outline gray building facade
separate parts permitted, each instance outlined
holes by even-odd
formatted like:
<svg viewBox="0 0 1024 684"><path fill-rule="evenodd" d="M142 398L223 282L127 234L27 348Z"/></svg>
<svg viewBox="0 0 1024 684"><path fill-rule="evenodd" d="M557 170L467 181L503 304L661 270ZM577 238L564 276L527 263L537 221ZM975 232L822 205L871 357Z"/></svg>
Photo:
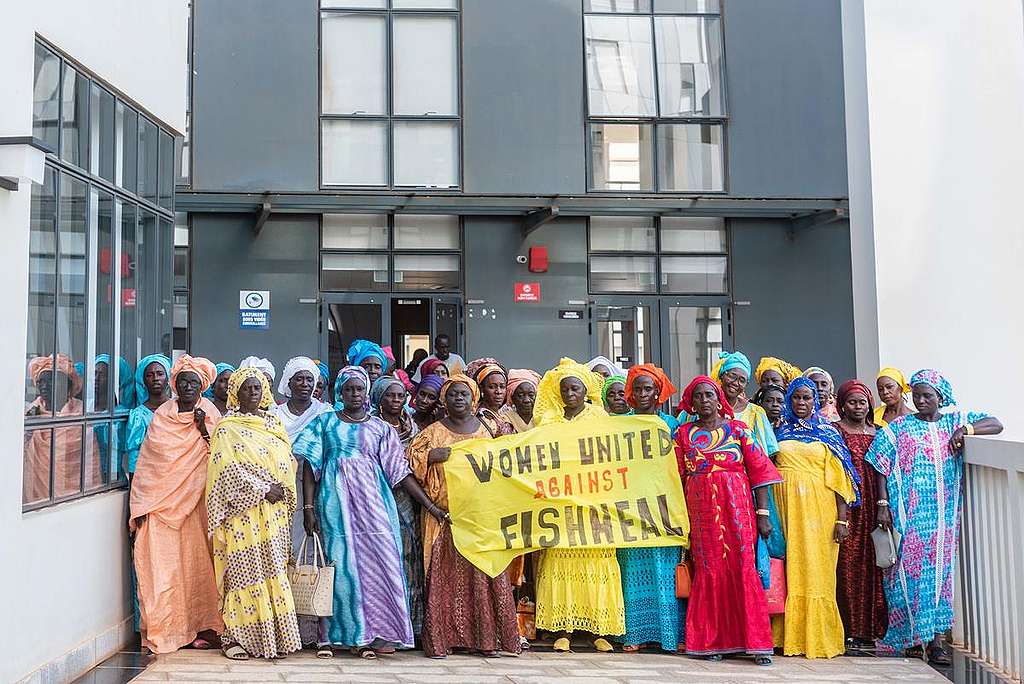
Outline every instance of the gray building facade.
<svg viewBox="0 0 1024 684"><path fill-rule="evenodd" d="M321 357L336 371L351 338L367 335L391 345L400 364L437 332L449 332L463 357L495 356L511 367L548 368L561 357L615 356L624 365L649 361L664 366L678 385L706 370L722 348L829 368L838 379L854 375L854 355L840 0L322 0L192 0L190 137L186 151L186 181L175 194L180 230L175 346L221 362L257 353L281 364L296 353ZM243 330L235 311L240 290L271 292L269 327ZM529 260L530 248L546 248L547 268Z"/></svg>

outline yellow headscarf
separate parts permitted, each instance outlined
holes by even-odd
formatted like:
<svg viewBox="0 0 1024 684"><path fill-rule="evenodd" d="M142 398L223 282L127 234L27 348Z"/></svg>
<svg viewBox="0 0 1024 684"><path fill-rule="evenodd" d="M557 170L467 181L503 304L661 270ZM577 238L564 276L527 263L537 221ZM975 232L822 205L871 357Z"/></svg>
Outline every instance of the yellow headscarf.
<svg viewBox="0 0 1024 684"><path fill-rule="evenodd" d="M760 384L763 373L769 370L773 370L782 376L787 386L793 380L801 376L801 370L797 367L781 359L768 356L760 359L754 374L755 381Z"/></svg>
<svg viewBox="0 0 1024 684"><path fill-rule="evenodd" d="M270 407L273 400L273 394L266 376L261 369L254 367L244 367L232 373L229 379L227 397L227 408L232 409L239 409L238 393L243 383L250 378L258 379L262 388L262 393L259 408L264 410Z"/></svg>
<svg viewBox="0 0 1024 684"><path fill-rule="evenodd" d="M876 381L883 377L888 377L897 382L904 394L911 392L912 390L903 373L898 369L894 367L883 367L876 376Z"/></svg>
<svg viewBox="0 0 1024 684"><path fill-rule="evenodd" d="M588 398L594 406L600 407L602 403L601 394L603 379L600 375L590 370L587 366L564 356L556 367L546 372L538 384L536 401L534 409L535 425L541 425L561 419L564 415L565 405L561 398L560 383L564 378L571 377L579 379L585 386Z"/></svg>

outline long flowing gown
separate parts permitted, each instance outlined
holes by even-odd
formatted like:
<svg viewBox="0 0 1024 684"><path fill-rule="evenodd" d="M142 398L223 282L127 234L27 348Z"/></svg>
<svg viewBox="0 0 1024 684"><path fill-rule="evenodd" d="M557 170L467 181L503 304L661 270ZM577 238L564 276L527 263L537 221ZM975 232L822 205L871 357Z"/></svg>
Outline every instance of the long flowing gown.
<svg viewBox="0 0 1024 684"><path fill-rule="evenodd" d="M392 489L411 473L398 436L390 425L375 416L370 416L362 423L348 423L332 412L316 416L294 443L292 451L303 456L319 482L316 505L327 557L336 564L333 617L327 619L327 633L322 641L341 646L356 647L385 644L411 648L414 640L406 592L406 581L403 569L400 523Z"/></svg>
<svg viewBox="0 0 1024 684"><path fill-rule="evenodd" d="M882 645L896 650L927 642L951 627L953 619L952 593L954 565L960 530L960 501L963 464L961 455L950 450L949 441L955 431L963 425L987 418L988 414L976 412L942 414L936 422L925 421L914 415L901 416L879 432L864 459L887 478L887 490L894 527L902 536L896 565L883 572L883 584L888 605L888 627Z"/></svg>
<svg viewBox="0 0 1024 684"><path fill-rule="evenodd" d="M614 549L572 549L552 548L539 553L535 623L537 628L555 632L586 631L596 635L615 636L625 634L625 610L620 569ZM573 418L572 422L607 416L604 410L592 404L586 404L583 411ZM551 422L571 422L561 417Z"/></svg>
<svg viewBox="0 0 1024 684"><path fill-rule="evenodd" d="M782 477L756 441L746 423L728 419L718 428L708 431L693 423L685 424L676 436L676 451L690 518L690 548L693 554L693 579L686 616L686 652L695 655L741 653L772 655L772 635L764 589L754 560L757 531L752 489L782 482Z"/></svg>
<svg viewBox="0 0 1024 684"><path fill-rule="evenodd" d="M782 440L776 464L784 481L773 486L787 545L786 569L787 595L784 614L772 617L773 638L776 646L782 647L785 655L805 655L810 658L830 658L845 652L843 627L836 600L836 571L839 548L833 538L837 512L836 493L850 503L856 498L853 486L840 461L822 441L804 442L794 440Z"/></svg>
<svg viewBox="0 0 1024 684"><path fill-rule="evenodd" d="M516 614L516 603L507 573L490 578L475 567L456 550L449 526L440 524L432 515L422 514L426 604L422 638L424 652L430 656L443 656L458 648L483 651L502 651L518 653L521 649ZM409 463L428 496L438 507L448 510L448 498L443 463L428 463L430 449L449 446L465 440L491 437L489 431L482 425L473 433L461 434L451 431L441 420L425 428L413 441L408 451Z"/></svg>
<svg viewBox="0 0 1024 684"><path fill-rule="evenodd" d="M273 658L300 650L302 645L287 568L291 553L291 522L295 509L295 462L291 454L291 444L280 420L272 414L248 415L229 411L218 424L211 441L206 498L209 519L207 531L213 543L213 557L225 626L224 643L239 644L250 656ZM271 504L265 497L273 483L280 485L286 494L283 500Z"/></svg>
<svg viewBox="0 0 1024 684"><path fill-rule="evenodd" d="M885 634L887 622L887 608L882 583L882 572L875 563L874 545L870 535L877 525L876 519L878 494L874 469L863 459L875 436L870 434L851 433L844 430L841 422L834 424L850 450L853 464L861 476L861 506L849 509L849 536L840 547L837 578L837 601L847 637L869 641L881 638Z"/></svg>
<svg viewBox="0 0 1024 684"><path fill-rule="evenodd" d="M685 602L675 596L675 568L679 561L681 552L679 546L669 547L629 548L616 549L616 556L620 567L622 591L625 608L625 633L619 640L627 645L658 644L666 651L675 651L684 641L686 619L685 612ZM659 416L665 423L670 435L675 435L679 422L670 415L659 412Z"/></svg>
<svg viewBox="0 0 1024 684"><path fill-rule="evenodd" d="M138 405L130 411L125 432L125 439L123 446L125 453L125 471L133 476L136 470L139 452L155 412L143 403ZM131 588L133 607L133 628L138 633L140 626L140 612L137 587L138 583L133 562L130 571Z"/></svg>
<svg viewBox="0 0 1024 684"><path fill-rule="evenodd" d="M164 403L155 413L140 451L130 493L130 525L136 532L133 549L133 559L138 582L142 644L157 654L171 652L192 642L200 632L208 630L222 631L224 627L219 607L220 601L207 533L207 513L204 494L206 485L209 448L194 423L194 411L179 412L177 402L172 400ZM211 436L221 415L208 399L202 398L196 406L205 412L207 429Z"/></svg>

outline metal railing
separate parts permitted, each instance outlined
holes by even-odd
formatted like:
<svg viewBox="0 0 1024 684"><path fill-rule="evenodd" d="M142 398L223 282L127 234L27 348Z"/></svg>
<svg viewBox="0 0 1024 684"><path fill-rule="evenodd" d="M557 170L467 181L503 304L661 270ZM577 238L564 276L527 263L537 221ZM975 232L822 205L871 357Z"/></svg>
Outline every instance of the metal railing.
<svg viewBox="0 0 1024 684"><path fill-rule="evenodd" d="M965 450L965 469L959 571L956 575L955 602L956 618L953 628L953 642L970 655L1019 682L1024 674L1024 442L1000 439L968 438Z"/></svg>

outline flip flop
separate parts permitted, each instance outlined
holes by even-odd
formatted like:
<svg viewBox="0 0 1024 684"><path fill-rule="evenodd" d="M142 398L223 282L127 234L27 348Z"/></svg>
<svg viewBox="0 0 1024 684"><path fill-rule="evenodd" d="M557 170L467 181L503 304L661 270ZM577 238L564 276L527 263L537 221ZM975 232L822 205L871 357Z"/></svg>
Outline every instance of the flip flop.
<svg viewBox="0 0 1024 684"><path fill-rule="evenodd" d="M198 636L196 639L192 641L190 645L192 649L201 650L209 650L211 646L210 642Z"/></svg>
<svg viewBox="0 0 1024 684"><path fill-rule="evenodd" d="M223 654L228 658L232 660L242 661L249 660L250 656L239 644L233 644L229 645L225 645L223 649Z"/></svg>
<svg viewBox="0 0 1024 684"><path fill-rule="evenodd" d="M596 650L603 653L609 653L614 651L612 644L602 637L599 637L592 642Z"/></svg>
<svg viewBox="0 0 1024 684"><path fill-rule="evenodd" d="M377 660L377 654L371 648L367 647L361 647L359 648L353 648L352 651L353 655L356 655L362 659L369 660Z"/></svg>
<svg viewBox="0 0 1024 684"><path fill-rule="evenodd" d="M560 638L556 639L553 645L553 650L559 652L567 652L570 650L571 644L569 639L565 637Z"/></svg>
<svg viewBox="0 0 1024 684"><path fill-rule="evenodd" d="M334 656L333 650L328 646L326 646L317 648L316 657L322 659L332 659Z"/></svg>
<svg viewBox="0 0 1024 684"><path fill-rule="evenodd" d="M641 651L641 646L633 644L624 644L622 647L622 651L625 653L635 653Z"/></svg>
<svg viewBox="0 0 1024 684"><path fill-rule="evenodd" d="M758 655L753 658L755 664L759 666L769 666L772 664L772 660L770 656L764 655Z"/></svg>

